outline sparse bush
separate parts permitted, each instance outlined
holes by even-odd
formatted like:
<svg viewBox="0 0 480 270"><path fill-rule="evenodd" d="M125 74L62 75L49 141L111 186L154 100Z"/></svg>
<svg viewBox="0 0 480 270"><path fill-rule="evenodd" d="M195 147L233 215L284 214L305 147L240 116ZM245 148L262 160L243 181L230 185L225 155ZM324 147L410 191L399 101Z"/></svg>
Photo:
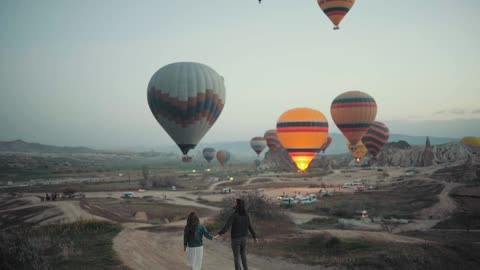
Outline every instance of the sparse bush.
<svg viewBox="0 0 480 270"><path fill-rule="evenodd" d="M338 238L336 237L332 237L325 242L325 247L328 249L332 250L336 250L340 247L341 243L341 240Z"/></svg>
<svg viewBox="0 0 480 270"><path fill-rule="evenodd" d="M353 216L353 214L348 212L347 210L343 209L337 209L333 211L332 215L337 216L335 217L346 218L352 218Z"/></svg>
<svg viewBox="0 0 480 270"><path fill-rule="evenodd" d="M63 195L66 196L67 196L67 197L72 195L76 193L76 191L70 188L66 188L65 190L64 188Z"/></svg>
<svg viewBox="0 0 480 270"><path fill-rule="evenodd" d="M51 225L35 228L29 227L17 228L0 232L0 269L10 270L25 269L43 270L46 269L119 269L120 263L114 259L114 253L112 247L112 239L121 229L122 226L102 221L81 221L72 224L56 225Z"/></svg>

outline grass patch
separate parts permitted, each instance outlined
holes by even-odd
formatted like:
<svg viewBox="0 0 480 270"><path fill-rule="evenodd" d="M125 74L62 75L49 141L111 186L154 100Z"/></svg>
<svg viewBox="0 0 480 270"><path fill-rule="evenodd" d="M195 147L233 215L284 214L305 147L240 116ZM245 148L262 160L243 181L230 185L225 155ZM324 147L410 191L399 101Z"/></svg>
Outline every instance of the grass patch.
<svg viewBox="0 0 480 270"><path fill-rule="evenodd" d="M255 179L250 182L252 184L259 184L272 182L274 180L267 178L262 178L258 179Z"/></svg>
<svg viewBox="0 0 480 270"><path fill-rule="evenodd" d="M208 216L212 214L212 210L206 208L178 205L174 205L166 203L149 200L137 199L124 200L112 199L90 199L82 201L82 207L96 215L100 215L115 221L122 222L126 222L135 221L135 213L140 212L145 212L148 218L148 222L153 223L164 223L167 218L169 222L181 220L186 218L191 211L195 211L200 217L204 216Z"/></svg>
<svg viewBox="0 0 480 270"><path fill-rule="evenodd" d="M378 216L410 219L415 218L415 212L433 205L438 202L437 194L443 189L444 185L440 183L427 181L414 180L410 181L405 181L387 186L381 191L363 192L348 194L337 193L331 197L322 197L320 204L302 205L295 206L295 211L319 214L320 215L331 215L342 218L354 218L354 210L367 210L370 216Z"/></svg>
<svg viewBox="0 0 480 270"><path fill-rule="evenodd" d="M343 268L354 269L442 269L477 269L480 265L480 260L476 254L477 250L470 250L464 247L438 244L409 244L389 242L375 242L357 239L342 239L325 235L316 235L308 237L300 235L300 236L268 242L249 247L252 252L260 255L272 257L280 257L304 264L328 266L339 266Z"/></svg>
<svg viewBox="0 0 480 270"><path fill-rule="evenodd" d="M205 199L201 197L198 197L197 200L197 202L202 204L215 207L219 207L219 208L223 207L223 202L221 201L212 201Z"/></svg>
<svg viewBox="0 0 480 270"><path fill-rule="evenodd" d="M333 218L315 218L311 220L298 226L302 229L308 230L327 229L334 229L338 223L337 219Z"/></svg>
<svg viewBox="0 0 480 270"><path fill-rule="evenodd" d="M3 260L0 260L0 268L5 270L22 269L90 269L94 270L99 269L113 269L118 270L127 268L123 266L116 256L112 247L113 243L112 240L122 229L120 225L101 221L81 221L72 224L56 225L51 225L34 228L26 228L2 231L0 234L0 250Z"/></svg>

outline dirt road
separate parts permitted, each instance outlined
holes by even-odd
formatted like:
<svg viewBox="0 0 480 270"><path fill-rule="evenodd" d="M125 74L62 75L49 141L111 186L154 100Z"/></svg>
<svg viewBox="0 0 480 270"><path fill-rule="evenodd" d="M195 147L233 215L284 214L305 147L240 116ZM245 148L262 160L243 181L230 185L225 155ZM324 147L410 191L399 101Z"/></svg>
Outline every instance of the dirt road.
<svg viewBox="0 0 480 270"><path fill-rule="evenodd" d="M186 270L190 269L188 265L187 256L183 249L183 238L182 227L175 231L167 232L151 232L128 228L120 233L114 240L114 247L123 262L132 269L137 270ZM234 268L232 253L228 242L221 240L212 241L204 240L204 257L202 269L207 270L233 270ZM249 269L256 270L282 270L299 269L308 270L319 269L319 266L311 266L295 264L283 260L261 257L249 254L248 253ZM248 244L253 246L253 243Z"/></svg>

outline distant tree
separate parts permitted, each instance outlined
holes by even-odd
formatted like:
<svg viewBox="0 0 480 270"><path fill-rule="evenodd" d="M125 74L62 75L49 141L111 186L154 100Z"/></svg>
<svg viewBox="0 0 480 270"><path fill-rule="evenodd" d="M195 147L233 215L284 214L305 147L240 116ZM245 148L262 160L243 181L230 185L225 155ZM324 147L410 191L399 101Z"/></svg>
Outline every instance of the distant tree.
<svg viewBox="0 0 480 270"><path fill-rule="evenodd" d="M142 189L146 187L148 183L147 180L140 180L139 183L139 185Z"/></svg>
<svg viewBox="0 0 480 270"><path fill-rule="evenodd" d="M148 167L147 166L143 166L142 168L142 172L144 180L149 180L150 176L150 171Z"/></svg>
<svg viewBox="0 0 480 270"><path fill-rule="evenodd" d="M64 188L63 195L66 196L70 196L76 193L76 191L70 188L66 188L65 190Z"/></svg>

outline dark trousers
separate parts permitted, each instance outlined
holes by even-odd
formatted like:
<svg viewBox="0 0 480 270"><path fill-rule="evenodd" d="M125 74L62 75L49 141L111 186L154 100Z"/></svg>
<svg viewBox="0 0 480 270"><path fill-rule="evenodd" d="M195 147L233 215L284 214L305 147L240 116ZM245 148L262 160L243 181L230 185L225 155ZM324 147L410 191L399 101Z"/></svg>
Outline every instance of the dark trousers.
<svg viewBox="0 0 480 270"><path fill-rule="evenodd" d="M242 269L240 265L240 259L243 266L243 270L248 270L246 255L246 249L247 237L240 237L242 238L237 238L231 239L231 244L234 258L235 270L242 270Z"/></svg>

